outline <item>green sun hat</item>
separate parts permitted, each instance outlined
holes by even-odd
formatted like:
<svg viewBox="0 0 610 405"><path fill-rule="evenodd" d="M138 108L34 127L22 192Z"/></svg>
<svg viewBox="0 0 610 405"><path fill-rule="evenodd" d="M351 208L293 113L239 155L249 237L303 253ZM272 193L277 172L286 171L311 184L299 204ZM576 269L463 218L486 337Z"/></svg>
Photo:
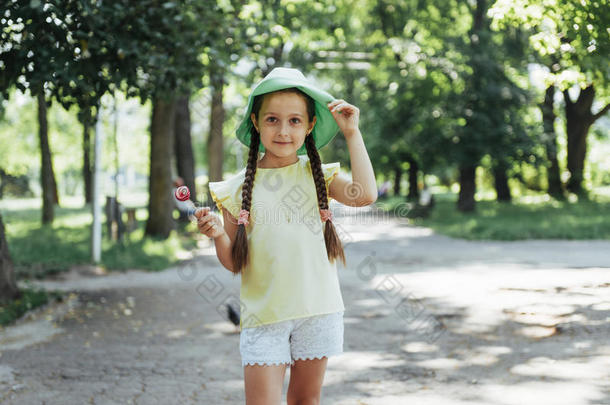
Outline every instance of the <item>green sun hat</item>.
<svg viewBox="0 0 610 405"><path fill-rule="evenodd" d="M250 146L252 122L250 117L255 96L291 87L295 87L302 91L314 99L315 103L315 111L316 121L311 135L314 139L316 148L319 149L329 143L338 132L339 128L334 118L327 105L331 101L336 100L333 96L317 87L312 83L297 69L281 67L276 67L264 78L255 85L248 99L248 106L245 115L236 130L236 137L246 146ZM298 155L307 154L304 143L297 152ZM265 148L261 141L259 150L264 152Z"/></svg>

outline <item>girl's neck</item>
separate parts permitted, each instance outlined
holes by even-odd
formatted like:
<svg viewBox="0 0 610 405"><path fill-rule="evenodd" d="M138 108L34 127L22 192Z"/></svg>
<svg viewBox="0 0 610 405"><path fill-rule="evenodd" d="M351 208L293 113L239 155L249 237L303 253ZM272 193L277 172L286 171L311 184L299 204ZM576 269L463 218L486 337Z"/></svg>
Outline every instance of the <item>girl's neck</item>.
<svg viewBox="0 0 610 405"><path fill-rule="evenodd" d="M257 163L257 168L280 168L292 165L299 161L298 155L284 158L275 158L273 159L264 155Z"/></svg>

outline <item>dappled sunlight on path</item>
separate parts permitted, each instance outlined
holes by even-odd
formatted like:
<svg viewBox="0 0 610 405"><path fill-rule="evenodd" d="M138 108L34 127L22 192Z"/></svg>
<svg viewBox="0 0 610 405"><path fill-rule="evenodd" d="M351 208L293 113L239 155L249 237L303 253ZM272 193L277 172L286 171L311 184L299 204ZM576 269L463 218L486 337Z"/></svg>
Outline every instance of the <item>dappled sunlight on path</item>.
<svg viewBox="0 0 610 405"><path fill-rule="evenodd" d="M323 389L323 404L365 404L369 405L426 404L443 405L482 404L515 405L542 404L588 405L610 403L610 241L531 241L509 242L464 241L437 235L425 228L413 227L403 220L377 216L373 209L357 217L344 210L335 221L345 245L347 267L338 266L345 306L345 353L330 358ZM239 332L226 318L222 304L239 298L239 280L219 265L212 243L202 242L195 257L178 267L155 273L137 271L93 277L70 276L38 283L49 288L76 292L77 306L48 322L46 338L18 347L8 344L11 327L0 333L0 390L9 404L81 398L104 402L243 404L243 377L239 354ZM37 320L22 321L15 329ZM288 369L284 393L290 373Z"/></svg>

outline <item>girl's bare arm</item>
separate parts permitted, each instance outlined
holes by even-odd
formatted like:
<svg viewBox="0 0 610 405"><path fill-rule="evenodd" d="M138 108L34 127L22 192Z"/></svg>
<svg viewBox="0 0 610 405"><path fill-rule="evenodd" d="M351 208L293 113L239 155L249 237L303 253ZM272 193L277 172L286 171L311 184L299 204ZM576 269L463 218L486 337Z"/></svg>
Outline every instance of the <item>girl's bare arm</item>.
<svg viewBox="0 0 610 405"><path fill-rule="evenodd" d="M341 203L350 206L358 207L369 205L375 202L377 198L377 190L375 177L372 165L365 146L362 135L358 128L353 131L345 134L347 145L349 150L352 173L352 180L340 174L329 184L329 196Z"/></svg>
<svg viewBox="0 0 610 405"><path fill-rule="evenodd" d="M352 180L338 174L333 181L329 184L329 196L341 203L350 206L365 206L374 203L377 198L377 189L374 171L358 125L359 121L359 114L360 110L355 106L342 99L338 99L328 103L328 107L345 137L350 156L350 164L352 171Z"/></svg>
<svg viewBox="0 0 610 405"><path fill-rule="evenodd" d="M231 256L232 247L235 240L237 229L237 220L224 208L222 209L224 222L224 233L214 239L217 256L224 267L233 272L233 264Z"/></svg>
<svg viewBox="0 0 610 405"><path fill-rule="evenodd" d="M224 267L233 272L233 264L231 256L232 247L235 240L237 229L237 221L226 209L222 209L224 221L224 227L218 215L210 211L209 206L199 210L195 214L198 219L198 227L201 233L214 239L217 257Z"/></svg>

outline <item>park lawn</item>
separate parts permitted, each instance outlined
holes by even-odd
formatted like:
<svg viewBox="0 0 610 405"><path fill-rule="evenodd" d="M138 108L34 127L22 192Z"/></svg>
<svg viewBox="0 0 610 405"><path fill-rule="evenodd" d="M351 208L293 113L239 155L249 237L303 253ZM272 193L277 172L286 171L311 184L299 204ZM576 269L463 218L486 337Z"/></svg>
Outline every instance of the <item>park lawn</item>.
<svg viewBox="0 0 610 405"><path fill-rule="evenodd" d="M55 209L55 219L52 226L41 226L41 212L39 208L28 206L27 201L22 208L13 202L9 205L3 205L2 214L5 225L10 253L14 263L17 279L41 278L47 275L64 271L73 266L89 264L91 260L90 245L90 228L92 220L90 208L62 207ZM138 226L130 235L126 234L123 244L108 240L105 223L102 224L102 261L100 265L108 270L138 269L155 271L167 268L178 262L180 254L195 247L194 225L188 224L184 233L173 232L168 240L159 240L152 238L143 238L146 214L146 209L139 209L136 215Z"/></svg>
<svg viewBox="0 0 610 405"><path fill-rule="evenodd" d="M489 200L477 201L476 211L472 213L461 213L456 208L457 195L449 194L435 194L436 203L427 218L409 218L412 224L431 228L437 233L452 237L473 240L514 240L537 239L610 239L610 197L597 196L595 200L578 202L558 201L526 202L527 198L517 199L512 203L500 203ZM404 199L392 197L376 203L381 209L391 211L400 204L404 204Z"/></svg>
<svg viewBox="0 0 610 405"><path fill-rule="evenodd" d="M20 288L21 297L4 305L0 305L0 331L2 327L11 324L24 315L29 311L53 301L62 301L67 294L63 292L53 291L49 291L39 288L33 287L28 283L25 288Z"/></svg>

